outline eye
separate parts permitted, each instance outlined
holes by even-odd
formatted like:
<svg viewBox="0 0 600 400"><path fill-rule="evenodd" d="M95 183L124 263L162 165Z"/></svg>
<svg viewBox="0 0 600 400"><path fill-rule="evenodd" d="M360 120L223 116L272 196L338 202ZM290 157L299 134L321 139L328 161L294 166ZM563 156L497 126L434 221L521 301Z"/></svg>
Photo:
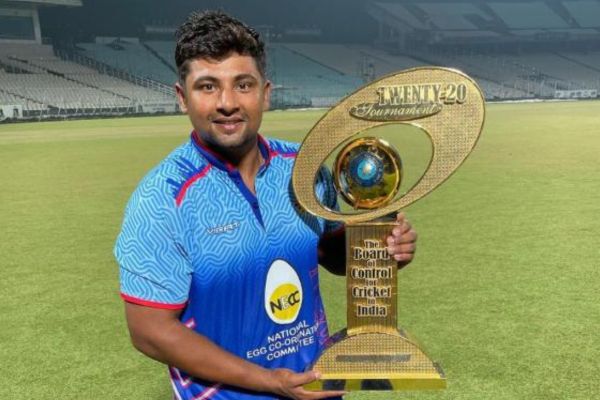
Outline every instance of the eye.
<svg viewBox="0 0 600 400"><path fill-rule="evenodd" d="M246 92L252 89L253 85L252 82L248 81L242 81L238 83L238 89L243 92Z"/></svg>
<svg viewBox="0 0 600 400"><path fill-rule="evenodd" d="M212 83L208 83L202 83L198 85L198 89L205 92L211 92L215 90L215 85Z"/></svg>

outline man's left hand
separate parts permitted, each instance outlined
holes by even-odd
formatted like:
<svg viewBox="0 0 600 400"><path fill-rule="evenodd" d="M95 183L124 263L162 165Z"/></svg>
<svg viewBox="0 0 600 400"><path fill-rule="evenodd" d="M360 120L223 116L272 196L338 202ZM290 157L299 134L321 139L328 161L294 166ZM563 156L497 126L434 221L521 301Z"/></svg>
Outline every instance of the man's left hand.
<svg viewBox="0 0 600 400"><path fill-rule="evenodd" d="M387 237L388 252L398 263L400 268L404 267L413 260L416 247L417 234L403 213L398 213L397 215L396 222L397 226L393 228L391 235Z"/></svg>

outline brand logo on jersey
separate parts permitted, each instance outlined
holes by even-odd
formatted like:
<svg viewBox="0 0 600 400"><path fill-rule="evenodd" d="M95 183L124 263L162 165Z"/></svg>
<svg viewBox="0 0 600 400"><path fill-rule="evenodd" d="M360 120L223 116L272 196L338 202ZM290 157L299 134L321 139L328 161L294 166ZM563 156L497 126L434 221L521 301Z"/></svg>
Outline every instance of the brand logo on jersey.
<svg viewBox="0 0 600 400"><path fill-rule="evenodd" d="M213 227L211 227L207 229L207 233L212 234L219 234L228 232L232 231L236 229L241 225L239 222L235 221L224 225Z"/></svg>
<svg viewBox="0 0 600 400"><path fill-rule="evenodd" d="M294 322L297 318L301 308L303 296L302 286L298 275L291 265L283 260L275 260L270 267L267 276L265 286L265 310L272 321L279 324L286 324Z"/></svg>

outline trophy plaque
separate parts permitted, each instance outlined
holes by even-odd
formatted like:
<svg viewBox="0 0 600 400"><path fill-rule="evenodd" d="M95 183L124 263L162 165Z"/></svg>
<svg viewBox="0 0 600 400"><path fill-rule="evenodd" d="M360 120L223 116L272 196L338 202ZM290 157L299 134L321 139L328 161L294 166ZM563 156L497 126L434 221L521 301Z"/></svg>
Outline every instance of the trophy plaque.
<svg viewBox="0 0 600 400"><path fill-rule="evenodd" d="M440 366L426 355L414 338L397 324L397 262L388 255L385 240L395 225L393 214L428 194L446 180L464 161L473 149L481 133L485 115L483 94L475 82L465 74L452 69L437 67L420 67L386 76L360 89L344 99L321 118L305 138L297 156L292 177L292 183L297 201L309 213L328 220L346 223L347 328L330 337L322 354L311 367L321 373L320 379L304 387L315 390L386 390L441 389L446 388L446 378ZM432 153L428 167L416 184L403 194L399 194L403 170L402 160L394 147L378 137L362 137L369 129L388 124L411 124L423 129L431 141ZM328 208L319 201L315 192L315 178L327 159L341 147L333 165L333 178L337 193L354 209L344 212Z"/></svg>

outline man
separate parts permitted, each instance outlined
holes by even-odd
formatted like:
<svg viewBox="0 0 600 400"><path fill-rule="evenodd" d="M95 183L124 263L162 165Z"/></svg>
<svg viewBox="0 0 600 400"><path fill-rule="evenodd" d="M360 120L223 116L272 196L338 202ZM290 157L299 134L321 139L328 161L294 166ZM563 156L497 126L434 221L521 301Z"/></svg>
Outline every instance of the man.
<svg viewBox="0 0 600 400"><path fill-rule="evenodd" d="M299 145L276 140L266 140L258 134L263 112L268 108L271 84L265 77L265 48L256 31L219 11L191 15L177 32L176 62L180 74L176 89L181 108L189 117L194 129L189 142L179 147L145 177L131 198L115 250L120 267L121 290L133 345L145 354L168 365L176 399L271 399L275 398L314 399L343 395L338 391L309 392L301 386L318 378L318 372L303 372L318 355L328 335L318 284L318 262L338 275L344 271L343 230L295 208L289 188L293 163ZM407 221L399 215L398 226L388 240L390 253L403 265L411 261L415 248L416 235ZM336 198L328 175L323 171L316 185L316 193L327 206L336 207Z"/></svg>

